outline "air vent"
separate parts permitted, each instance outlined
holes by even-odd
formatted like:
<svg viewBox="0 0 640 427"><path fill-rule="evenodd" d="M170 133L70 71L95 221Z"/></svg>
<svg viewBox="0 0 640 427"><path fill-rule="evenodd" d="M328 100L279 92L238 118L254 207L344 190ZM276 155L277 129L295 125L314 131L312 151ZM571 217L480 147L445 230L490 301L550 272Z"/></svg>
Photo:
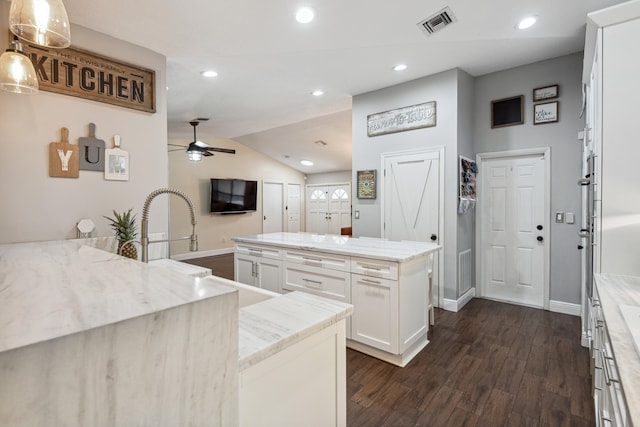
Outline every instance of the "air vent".
<svg viewBox="0 0 640 427"><path fill-rule="evenodd" d="M426 35L431 35L436 32L457 21L457 20L448 6L436 14L422 21L417 24Z"/></svg>

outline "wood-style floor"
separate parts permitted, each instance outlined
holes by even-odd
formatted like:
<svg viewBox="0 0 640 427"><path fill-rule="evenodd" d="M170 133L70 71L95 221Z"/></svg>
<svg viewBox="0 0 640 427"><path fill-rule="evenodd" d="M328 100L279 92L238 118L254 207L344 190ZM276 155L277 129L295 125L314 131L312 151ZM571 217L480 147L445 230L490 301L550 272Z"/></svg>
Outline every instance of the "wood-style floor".
<svg viewBox="0 0 640 427"><path fill-rule="evenodd" d="M474 299L458 313L436 310L436 325L430 333L430 344L404 368L396 367L352 350L347 351L347 415L349 427L365 426L595 426L588 350L580 346L580 318L481 299Z"/></svg>
<svg viewBox="0 0 640 427"><path fill-rule="evenodd" d="M482 299L473 299L459 313L437 310L435 327L430 330L430 344L403 369L352 350L347 349L347 427L412 426L595 426L588 350L580 346L580 318ZM215 275L233 279L233 254L190 260L189 262L211 268Z"/></svg>

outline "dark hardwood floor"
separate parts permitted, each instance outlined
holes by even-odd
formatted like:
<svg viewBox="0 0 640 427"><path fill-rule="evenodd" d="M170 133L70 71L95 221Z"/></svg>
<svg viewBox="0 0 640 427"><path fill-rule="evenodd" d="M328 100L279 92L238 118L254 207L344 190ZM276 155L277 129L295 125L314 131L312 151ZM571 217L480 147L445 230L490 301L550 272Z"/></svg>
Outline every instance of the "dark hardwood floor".
<svg viewBox="0 0 640 427"><path fill-rule="evenodd" d="M458 313L436 310L436 325L430 333L430 344L404 368L396 367L352 350L347 350L347 415L349 427L366 426L595 426L588 350L580 346L580 318L481 299L474 299Z"/></svg>
<svg viewBox="0 0 640 427"><path fill-rule="evenodd" d="M595 426L588 350L580 346L580 318L482 299L474 299L457 313L436 309L436 326L430 330L430 344L403 369L350 349L347 350L347 423L348 427L409 426ZM211 268L215 275L233 279L233 254L191 260L186 262Z"/></svg>

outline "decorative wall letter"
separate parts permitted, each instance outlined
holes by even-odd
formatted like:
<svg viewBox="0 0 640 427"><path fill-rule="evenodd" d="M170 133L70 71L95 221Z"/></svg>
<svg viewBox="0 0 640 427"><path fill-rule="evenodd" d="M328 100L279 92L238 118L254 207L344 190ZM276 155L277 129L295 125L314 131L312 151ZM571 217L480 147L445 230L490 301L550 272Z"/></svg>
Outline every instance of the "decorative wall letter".
<svg viewBox="0 0 640 427"><path fill-rule="evenodd" d="M69 131L65 126L61 130L61 142L54 142L49 144L49 176L54 177L78 178L79 174L79 147L68 142Z"/></svg>
<svg viewBox="0 0 640 427"><path fill-rule="evenodd" d="M105 142L95 137L95 123L89 123L89 137L83 137L79 138L80 155L79 164L79 168L82 170L97 171L104 171Z"/></svg>

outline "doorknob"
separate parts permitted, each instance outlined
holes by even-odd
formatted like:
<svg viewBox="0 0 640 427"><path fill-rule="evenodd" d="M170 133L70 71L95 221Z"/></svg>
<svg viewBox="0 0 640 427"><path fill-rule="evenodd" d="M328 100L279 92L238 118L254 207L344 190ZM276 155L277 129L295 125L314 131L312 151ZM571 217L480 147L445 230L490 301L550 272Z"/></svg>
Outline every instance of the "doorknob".
<svg viewBox="0 0 640 427"><path fill-rule="evenodd" d="M542 230L543 228L543 226L541 225L537 225L537 230Z"/></svg>
<svg viewBox="0 0 640 427"><path fill-rule="evenodd" d="M436 241L437 240L437 236L434 234L433 233L430 237L430 238L432 241Z"/></svg>
<svg viewBox="0 0 640 427"><path fill-rule="evenodd" d="M541 236L537 236L536 239L541 242L543 241L543 237Z"/></svg>

